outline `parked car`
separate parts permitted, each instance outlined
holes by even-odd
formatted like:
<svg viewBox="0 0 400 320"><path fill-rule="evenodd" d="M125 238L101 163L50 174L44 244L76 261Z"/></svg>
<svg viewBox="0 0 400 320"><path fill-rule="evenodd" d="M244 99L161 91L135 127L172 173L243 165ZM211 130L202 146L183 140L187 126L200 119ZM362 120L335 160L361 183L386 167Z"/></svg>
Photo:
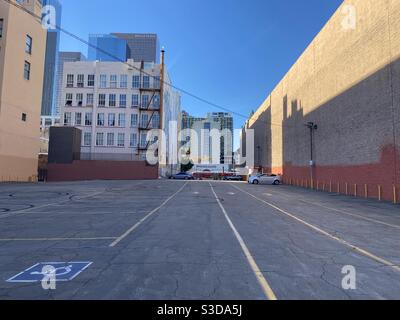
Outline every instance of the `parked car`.
<svg viewBox="0 0 400 320"><path fill-rule="evenodd" d="M281 182L281 177L273 174L257 174L259 175L251 176L249 178L248 183L251 184L256 184L279 185Z"/></svg>
<svg viewBox="0 0 400 320"><path fill-rule="evenodd" d="M194 176L188 173L182 172L171 176L170 179L179 180L194 180Z"/></svg>
<svg viewBox="0 0 400 320"><path fill-rule="evenodd" d="M228 181L243 181L243 177L238 175L232 175L230 176L224 176L223 180Z"/></svg>

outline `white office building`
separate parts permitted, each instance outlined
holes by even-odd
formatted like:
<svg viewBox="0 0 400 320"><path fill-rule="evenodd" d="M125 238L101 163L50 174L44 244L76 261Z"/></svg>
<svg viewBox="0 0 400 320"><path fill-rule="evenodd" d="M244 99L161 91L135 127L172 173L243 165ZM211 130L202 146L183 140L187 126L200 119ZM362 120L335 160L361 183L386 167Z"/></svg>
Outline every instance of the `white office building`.
<svg viewBox="0 0 400 320"><path fill-rule="evenodd" d="M184 154L190 151L190 156L195 165L202 168L206 165L211 165L212 169L221 167L215 165L225 165L224 168L229 168L233 163L233 119L231 115L227 113L209 113L204 117L197 117L191 116L186 112L182 112L182 126L181 139L183 146L181 149Z"/></svg>
<svg viewBox="0 0 400 320"><path fill-rule="evenodd" d="M164 130L171 142L163 153L177 152L177 132L168 132L170 120L177 122L180 112L180 96L169 85L164 86L163 112L160 116L161 96L160 83L161 65L152 63L139 63L129 59L127 63L90 61L68 62L64 64L61 106L61 121L63 126L73 126L79 128L82 132L81 160L116 160L120 161L145 160L148 147L158 139L153 137L149 140L148 133L153 129L160 129L161 122ZM166 83L170 81L165 71Z"/></svg>

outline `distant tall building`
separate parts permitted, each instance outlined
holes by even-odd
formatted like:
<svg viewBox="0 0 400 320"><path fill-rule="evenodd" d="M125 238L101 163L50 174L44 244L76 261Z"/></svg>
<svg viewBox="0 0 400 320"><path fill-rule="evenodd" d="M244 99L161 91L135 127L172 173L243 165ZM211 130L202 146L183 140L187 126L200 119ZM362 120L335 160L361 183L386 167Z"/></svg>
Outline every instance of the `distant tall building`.
<svg viewBox="0 0 400 320"><path fill-rule="evenodd" d="M114 62L123 62L127 61L127 41L123 39L117 37L113 35L101 34L89 34L89 40L88 59L91 61Z"/></svg>
<svg viewBox="0 0 400 320"><path fill-rule="evenodd" d="M124 39L127 43L127 58L132 59L137 62L160 63L160 47L158 38L157 34L149 34L127 33L113 33L111 34L121 39Z"/></svg>
<svg viewBox="0 0 400 320"><path fill-rule="evenodd" d="M189 147L192 156L191 160L198 164L232 164L233 150L233 119L231 115L227 113L208 113L206 117L196 117L190 116L187 112L183 111L182 114L182 132L181 141ZM216 130L221 133L220 142L220 154L218 155L213 154L212 145L212 140L211 131ZM195 133L197 136L195 140L192 135Z"/></svg>
<svg viewBox="0 0 400 320"><path fill-rule="evenodd" d="M64 63L67 62L72 62L85 61L86 57L80 52L60 52L59 55L58 60L56 86L56 95L57 99L55 112L54 115L59 117L60 113L60 108L62 100L61 94L64 68Z"/></svg>
<svg viewBox="0 0 400 320"><path fill-rule="evenodd" d="M0 180L13 181L36 181L38 170L38 156L40 145L39 135L40 125L40 115L42 103L42 96L46 41L46 32L38 20L28 13L41 14L42 4L39 0L24 1L18 1L28 12L24 11L5 1L0 1L0 129Z"/></svg>
<svg viewBox="0 0 400 320"><path fill-rule="evenodd" d="M47 31L46 51L45 60L45 65L43 86L42 103L41 114L46 116L53 115L56 109L57 95L57 81L56 81L58 61L58 56L60 40L60 31L54 28ZM58 27L61 23L62 8L59 0L42 0L43 5L49 5L54 7L56 15L56 23Z"/></svg>

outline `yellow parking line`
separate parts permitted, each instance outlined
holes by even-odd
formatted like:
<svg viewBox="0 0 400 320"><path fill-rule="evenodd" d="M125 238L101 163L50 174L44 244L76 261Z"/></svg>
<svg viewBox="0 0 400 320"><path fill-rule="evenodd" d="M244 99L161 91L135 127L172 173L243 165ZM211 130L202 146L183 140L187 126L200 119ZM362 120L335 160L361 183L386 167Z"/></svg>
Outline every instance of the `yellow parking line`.
<svg viewBox="0 0 400 320"><path fill-rule="evenodd" d="M400 272L400 266L399 266L392 262L375 255L361 248L350 243L345 240L333 235L326 231L305 221L290 213L254 195L235 186L232 186L242 192L267 205L302 224L307 226L315 231L348 247L355 251L376 261L382 264L390 267L396 271Z"/></svg>
<svg viewBox="0 0 400 320"><path fill-rule="evenodd" d="M240 245L249 264L261 287L268 300L277 300L277 298L264 276L250 252L248 248L240 234L229 217L229 216L218 197L211 183L209 183L210 187L228 223Z"/></svg>
<svg viewBox="0 0 400 320"><path fill-rule="evenodd" d="M109 240L118 239L115 237L90 237L84 238L85 237L81 238L12 238L0 239L0 242L10 242L14 241L17 242L21 242L28 241L26 242L33 241L81 241L100 240Z"/></svg>

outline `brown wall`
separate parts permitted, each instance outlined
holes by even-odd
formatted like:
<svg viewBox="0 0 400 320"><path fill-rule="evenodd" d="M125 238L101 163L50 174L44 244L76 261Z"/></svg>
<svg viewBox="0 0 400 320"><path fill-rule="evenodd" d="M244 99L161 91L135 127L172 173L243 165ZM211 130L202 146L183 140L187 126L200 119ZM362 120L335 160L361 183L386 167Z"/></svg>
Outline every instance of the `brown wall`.
<svg viewBox="0 0 400 320"><path fill-rule="evenodd" d="M3 36L0 40L0 181L28 181L37 178L38 157L40 142L40 117L42 98L46 37L46 32L39 21L27 13L3 1L0 1L0 18L4 19ZM24 61L31 62L31 76L29 81L24 79ZM32 54L25 53L25 42L27 34L33 39ZM29 5L35 8L35 12L40 14L38 2L29 1ZM22 121L22 113L27 114L27 122Z"/></svg>
<svg viewBox="0 0 400 320"><path fill-rule="evenodd" d="M143 180L158 179L158 166L149 166L143 161L130 161L126 162L120 161L75 161L71 164L48 164L48 181L52 182L61 181L77 181L100 180Z"/></svg>
<svg viewBox="0 0 400 320"><path fill-rule="evenodd" d="M286 181L311 181L310 156L310 140L309 129L304 126L308 122L315 122L319 127L315 133L314 158L316 165L313 172L315 181L326 185L332 182L336 187L338 182L342 187L357 184L358 195L365 196L364 187L368 185L368 194L372 197L377 196L378 185L382 187L384 200L393 200L393 185L400 189L400 10L400 0L346 0L268 97L258 111L249 121L249 127L255 129L261 136L270 135L264 145L270 144L263 156L263 167L277 173L283 173ZM342 23L346 17L342 10L346 5L353 5L356 11L356 29L344 29ZM265 122L264 115L270 115L270 121Z"/></svg>

